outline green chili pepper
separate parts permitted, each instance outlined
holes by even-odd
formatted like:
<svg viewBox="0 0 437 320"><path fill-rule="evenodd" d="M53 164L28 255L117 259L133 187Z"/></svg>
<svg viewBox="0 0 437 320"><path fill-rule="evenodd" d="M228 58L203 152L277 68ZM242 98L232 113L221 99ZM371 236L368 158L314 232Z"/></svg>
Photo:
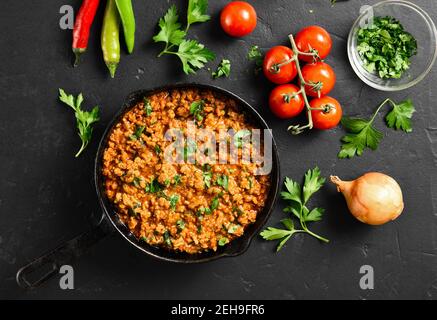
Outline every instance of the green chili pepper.
<svg viewBox="0 0 437 320"><path fill-rule="evenodd" d="M134 47L135 37L135 18L131 0L115 0L122 23L124 33L124 37L129 54L133 51Z"/></svg>
<svg viewBox="0 0 437 320"><path fill-rule="evenodd" d="M119 26L120 22L119 15L115 2L115 0L108 0L105 10L102 29L101 38L101 45L103 53L103 57L106 64L110 72L111 77L113 78L115 74L116 69L120 60L120 53L119 30Z"/></svg>

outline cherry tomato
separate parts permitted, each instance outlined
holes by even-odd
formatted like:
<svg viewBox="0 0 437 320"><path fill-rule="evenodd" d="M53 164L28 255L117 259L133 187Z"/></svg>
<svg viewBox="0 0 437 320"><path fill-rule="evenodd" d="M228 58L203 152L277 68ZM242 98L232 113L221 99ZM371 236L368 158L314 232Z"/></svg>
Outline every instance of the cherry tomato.
<svg viewBox="0 0 437 320"><path fill-rule="evenodd" d="M257 15L255 10L252 5L246 2L242 1L233 1L228 4L222 9L220 18L220 22L223 29L228 35L235 37L241 37L245 36L249 34L255 29L257 22Z"/></svg>
<svg viewBox="0 0 437 320"><path fill-rule="evenodd" d="M310 108L320 108L324 110L311 110L311 112L314 128L322 130L327 130L336 127L341 120L342 116L342 109L340 104L337 100L329 96L325 96L320 98L316 98L310 101Z"/></svg>
<svg viewBox="0 0 437 320"><path fill-rule="evenodd" d="M309 64L305 65L302 69L302 75L306 83L305 88L305 92L310 96L314 97L318 97L320 91L320 96L326 95L334 88L336 80L336 75L332 68L327 64L323 62L316 62Z"/></svg>
<svg viewBox="0 0 437 320"><path fill-rule="evenodd" d="M311 26L304 28L296 34L295 40L298 50L304 52L311 52L312 50L316 50L321 60L325 58L329 55L332 47L332 42L331 38L329 34L324 28L317 26ZM314 58L311 56L304 55L300 55L299 59L307 62L311 62Z"/></svg>
<svg viewBox="0 0 437 320"><path fill-rule="evenodd" d="M269 98L269 105L272 112L279 118L286 119L294 117L301 113L304 108L304 101L302 96L299 92L300 89L296 86L292 84L286 84L275 87L272 91Z"/></svg>
<svg viewBox="0 0 437 320"><path fill-rule="evenodd" d="M285 46L274 46L266 53L263 64L263 71L266 77L272 82L278 84L283 84L287 83L291 81L297 76L296 62L286 62L293 58L294 55L293 50Z"/></svg>

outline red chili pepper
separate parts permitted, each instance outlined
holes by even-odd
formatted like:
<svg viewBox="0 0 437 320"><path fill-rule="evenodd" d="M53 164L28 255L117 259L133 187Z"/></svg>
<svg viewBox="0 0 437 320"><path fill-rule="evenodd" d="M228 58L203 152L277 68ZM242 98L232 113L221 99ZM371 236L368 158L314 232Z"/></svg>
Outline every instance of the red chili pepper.
<svg viewBox="0 0 437 320"><path fill-rule="evenodd" d="M100 0L83 0L82 4L76 17L75 23L73 31L73 38L72 49L75 55L75 59L74 66L76 67L79 62L80 55L85 52L88 44L90 29L94 19Z"/></svg>

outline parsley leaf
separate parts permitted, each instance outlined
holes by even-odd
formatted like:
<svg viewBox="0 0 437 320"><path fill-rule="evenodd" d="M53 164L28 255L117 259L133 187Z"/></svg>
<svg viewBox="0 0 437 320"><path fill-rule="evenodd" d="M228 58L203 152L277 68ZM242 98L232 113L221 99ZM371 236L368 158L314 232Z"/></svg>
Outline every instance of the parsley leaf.
<svg viewBox="0 0 437 320"><path fill-rule="evenodd" d="M73 95L67 95L63 89L59 88L59 97L60 101L68 105L75 111L76 123L79 133L78 133L82 143L81 147L74 157L78 157L82 152L88 145L92 137L93 129L91 125L99 120L99 107L95 106L91 111L84 111L80 108L83 101L83 96L81 92L75 99Z"/></svg>
<svg viewBox="0 0 437 320"><path fill-rule="evenodd" d="M208 5L208 0L189 0L187 14L187 25L186 30L188 30L191 24L199 22L204 22L210 20L210 16L206 14Z"/></svg>
<svg viewBox="0 0 437 320"><path fill-rule="evenodd" d="M257 74L262 68L264 58L258 46L257 45L253 45L249 50L247 54L247 59L251 61L254 61L255 63L256 68L255 69L255 74Z"/></svg>
<svg viewBox="0 0 437 320"><path fill-rule="evenodd" d="M289 239L292 235L296 233L301 232L301 230L297 230L294 228L294 224L292 220L289 218L281 220L281 222L284 226L287 229L280 229L272 227L269 227L261 232L260 235L266 240L281 240L278 245L276 250L277 252L281 250L284 245Z"/></svg>
<svg viewBox="0 0 437 320"><path fill-rule="evenodd" d="M376 150L383 136L381 132L376 129L372 126L373 121L366 122L360 119L343 118L341 122L344 128L348 131L353 132L351 128L358 128L362 126L361 130L357 131L357 133L350 133L344 136L342 139L343 144L341 150L338 155L339 159L347 158L351 158L356 155L361 156L365 148L367 147L373 150Z"/></svg>
<svg viewBox="0 0 437 320"><path fill-rule="evenodd" d="M415 110L411 98L407 100L402 102L398 104L392 102L393 107L392 111L389 112L386 117L387 126L396 130L400 129L408 133L412 132L411 119Z"/></svg>
<svg viewBox="0 0 437 320"><path fill-rule="evenodd" d="M320 169L317 167L312 170L307 171L305 175L305 177L303 189L303 202L306 203L312 195L316 192L322 187L326 180L325 178L321 178L320 175L321 174Z"/></svg>
<svg viewBox="0 0 437 320"><path fill-rule="evenodd" d="M401 129L406 132L412 132L411 119L415 110L411 100L407 100L397 104L392 99L386 99L377 109L370 120L368 120L357 118L343 118L341 123L348 133L342 138L342 146L338 156L341 159L354 157L356 155L361 156L365 149L368 148L375 151L383 137L383 134L375 128L374 129L373 123L377 115L383 106L389 103L394 107L386 116L387 127L395 129Z"/></svg>
<svg viewBox="0 0 437 320"><path fill-rule="evenodd" d="M179 57L183 65L183 71L187 74L194 74L197 69L203 68L206 63L215 59L215 54L211 51L195 40L183 40L180 44L177 52L172 52Z"/></svg>
<svg viewBox="0 0 437 320"><path fill-rule="evenodd" d="M175 45L179 45L183 40L186 34L185 31L180 30L181 25L178 21L178 15L176 6L172 5L165 14L163 18L160 18L159 23L160 30L158 34L153 37L154 42L166 42L166 51L170 44Z"/></svg>
<svg viewBox="0 0 437 320"><path fill-rule="evenodd" d="M297 202L297 203L301 204L301 188L299 184L300 183L295 182L291 179L287 177L286 176L284 184L287 190L288 191L285 191L281 192L281 196L284 200L288 200Z"/></svg>
<svg viewBox="0 0 437 320"><path fill-rule="evenodd" d="M218 66L216 71L213 72L212 75L213 78L216 79L220 77L229 77L231 69L231 65L230 60L224 59L222 59L222 60Z"/></svg>
<svg viewBox="0 0 437 320"><path fill-rule="evenodd" d="M210 19L209 15L205 14L207 9L208 1L206 0L189 0L187 15L187 25L185 31L181 30L181 25L178 20L178 15L176 7L173 4L168 10L164 17L159 20L160 32L152 38L156 42L165 42L165 47L158 57L162 56L164 54L171 54L179 57L183 66L183 71L187 74L191 74L195 73L197 69L203 68L206 63L215 59L215 54L208 49L204 47L204 45L195 40L187 40L185 37L190 26L193 23L206 21ZM178 51L171 50L174 46L178 46Z"/></svg>
<svg viewBox="0 0 437 320"><path fill-rule="evenodd" d="M298 183L287 177L286 176L284 184L285 188L285 191L281 192L281 197L288 202L288 206L284 208L284 212L291 213L297 218L298 218L302 229L296 229L291 218L280 220L286 229L280 229L272 227L269 227L259 234L266 240L281 240L276 248L278 252L294 233L306 233L324 242L329 242L329 240L314 233L308 229L307 222L313 222L320 221L325 210L321 208L308 209L307 204L312 195L318 191L323 185L326 179L321 176L320 168L316 167L315 168L306 172L302 189Z"/></svg>

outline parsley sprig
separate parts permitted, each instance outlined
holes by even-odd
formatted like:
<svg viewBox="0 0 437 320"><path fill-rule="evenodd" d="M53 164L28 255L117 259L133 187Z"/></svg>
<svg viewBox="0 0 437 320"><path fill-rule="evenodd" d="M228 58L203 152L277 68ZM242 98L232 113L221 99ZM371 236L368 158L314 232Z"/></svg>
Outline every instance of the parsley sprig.
<svg viewBox="0 0 437 320"><path fill-rule="evenodd" d="M320 190L326 179L320 176L322 174L317 166L316 168L307 171L305 175L303 188L301 188L300 184L287 177L286 178L284 183L286 191L281 192L281 197L288 202L288 206L284 208L284 212L290 213L298 219L302 229L296 229L293 220L289 218L280 221L284 225L285 229L281 229L270 227L262 231L260 235L266 240L280 240L280 241L277 247L277 251L281 250L285 243L296 233L306 233L324 242L329 242L329 240L316 234L308 229L307 223L312 222L320 221L325 209L316 207L310 210L307 206L308 202L313 194Z"/></svg>
<svg viewBox="0 0 437 320"><path fill-rule="evenodd" d="M385 99L379 106L370 120L365 119L344 117L341 122L348 133L342 139L342 148L338 155L339 159L347 158L351 158L356 155L361 156L365 149L368 148L375 151L383 137L383 134L373 126L375 120L377 115L384 106L388 104L392 105L392 109L385 117L386 123L388 127L396 130L400 129L407 133L412 132L411 119L415 110L414 106L411 99L397 103L390 99Z"/></svg>
<svg viewBox="0 0 437 320"><path fill-rule="evenodd" d="M83 101L83 96L81 92L76 98L73 95L65 93L65 91L60 88L59 91L59 97L60 101L61 101L69 106L74 110L76 119L76 124L79 132L78 133L81 140L82 144L79 150L74 157L78 157L88 145L91 139L93 130L92 124L97 122L99 119L99 107L95 106L91 111L85 111L81 109L81 105Z"/></svg>
<svg viewBox="0 0 437 320"><path fill-rule="evenodd" d="M197 69L203 68L206 63L215 59L215 54L208 49L196 40L189 40L185 38L191 24L200 22L204 22L210 19L210 16L206 14L208 4L208 0L189 0L187 15L187 25L184 31L181 28L182 26L179 19L176 6L172 5L158 23L160 30L152 39L156 42L165 42L165 49L157 56L159 57L165 54L169 54L178 56L182 63L183 67L183 71L187 74L194 74ZM177 46L177 50L172 49Z"/></svg>

